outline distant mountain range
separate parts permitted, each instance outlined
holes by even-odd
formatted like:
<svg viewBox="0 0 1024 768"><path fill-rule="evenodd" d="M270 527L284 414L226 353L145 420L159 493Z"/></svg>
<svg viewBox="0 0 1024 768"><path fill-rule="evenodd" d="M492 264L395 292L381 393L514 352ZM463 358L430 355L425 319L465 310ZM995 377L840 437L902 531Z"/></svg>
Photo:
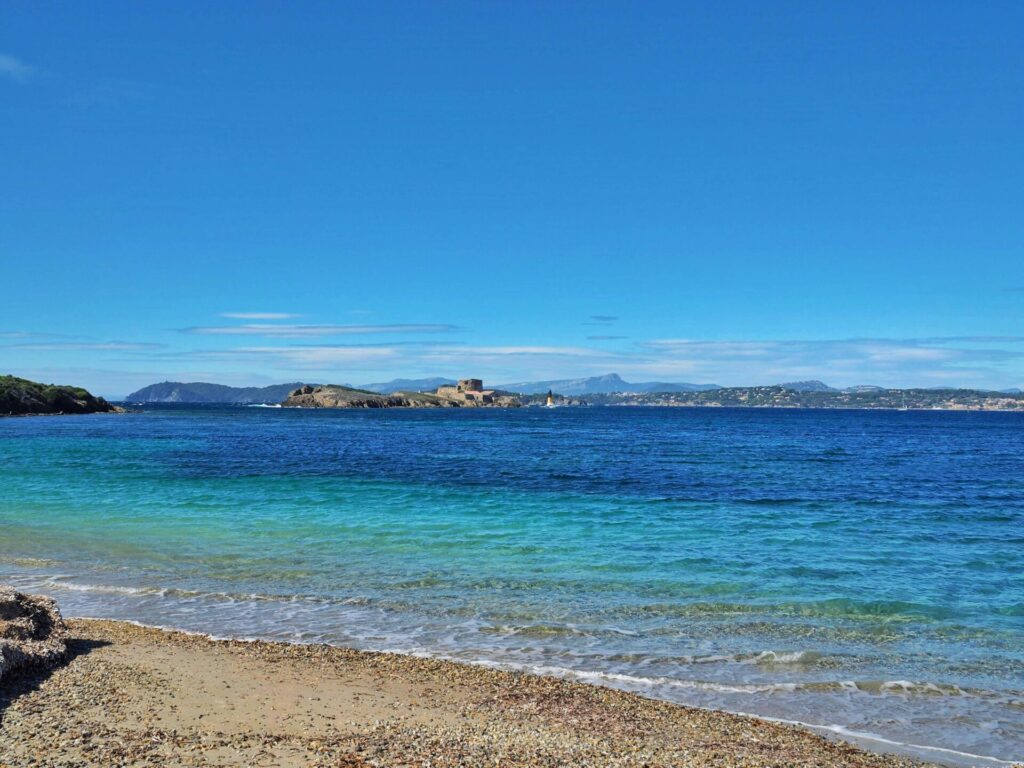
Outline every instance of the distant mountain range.
<svg viewBox="0 0 1024 768"><path fill-rule="evenodd" d="M620 392L694 392L720 389L718 384L703 384L656 382L631 383L623 380L616 372L604 375L586 378L513 383L500 385L498 389L523 394L532 394L545 393L549 390L562 395L600 394Z"/></svg>
<svg viewBox="0 0 1024 768"><path fill-rule="evenodd" d="M280 384L261 387L234 387L210 383L200 383L163 382L144 387L128 395L124 401L135 403L194 403L239 404L270 404L283 402L292 391L302 386L303 382Z"/></svg>
<svg viewBox="0 0 1024 768"><path fill-rule="evenodd" d="M388 382L365 384L359 388L383 394L390 394L401 391L412 392L434 391L440 386L457 384L455 380L441 377L413 379L398 378Z"/></svg>

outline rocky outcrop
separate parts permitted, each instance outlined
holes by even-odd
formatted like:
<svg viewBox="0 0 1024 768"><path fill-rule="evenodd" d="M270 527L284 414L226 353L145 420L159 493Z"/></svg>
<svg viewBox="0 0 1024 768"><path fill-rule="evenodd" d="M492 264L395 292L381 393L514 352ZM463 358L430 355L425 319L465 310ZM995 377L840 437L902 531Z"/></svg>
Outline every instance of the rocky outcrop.
<svg viewBox="0 0 1024 768"><path fill-rule="evenodd" d="M383 395L369 391L331 385L317 386L305 385L294 390L283 403L283 407L316 408L381 408L404 407L457 407L458 403L453 403L430 394L406 392L400 392L389 395Z"/></svg>
<svg viewBox="0 0 1024 768"><path fill-rule="evenodd" d="M305 385L294 390L283 403L283 407L315 408L441 408L489 406L500 407L519 407L520 401L507 393L488 392L487 400L461 397L457 398L442 394L446 387L439 387L437 394L414 392L398 392L388 395L384 395L369 391L334 385L317 386Z"/></svg>
<svg viewBox="0 0 1024 768"><path fill-rule="evenodd" d="M31 667L44 667L60 661L66 654L66 628L54 601L48 597L22 594L7 586L0 586L0 683L6 675L20 668Z"/></svg>
<svg viewBox="0 0 1024 768"><path fill-rule="evenodd" d="M102 398L94 396L86 390L79 387L43 384L11 376L0 376L0 416L11 415L56 414L78 414L112 412L123 412L122 408L112 405Z"/></svg>

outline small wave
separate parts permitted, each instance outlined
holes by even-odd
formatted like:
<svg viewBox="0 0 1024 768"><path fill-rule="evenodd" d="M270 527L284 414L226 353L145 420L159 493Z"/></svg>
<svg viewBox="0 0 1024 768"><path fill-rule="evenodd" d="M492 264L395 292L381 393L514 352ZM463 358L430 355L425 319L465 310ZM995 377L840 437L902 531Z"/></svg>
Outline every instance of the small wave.
<svg viewBox="0 0 1024 768"><path fill-rule="evenodd" d="M249 404L245 407L256 408L283 408L282 404L267 404L261 403L259 404Z"/></svg>
<svg viewBox="0 0 1024 768"><path fill-rule="evenodd" d="M473 663L502 668L511 668L519 671L598 683L615 683L637 689L680 688L722 693L761 694L796 693L855 693L868 695L943 696L997 698L1007 700L1006 694L978 689L967 689L951 684L897 680L861 681L847 680L771 683L731 683L658 676L644 676L613 672L575 669L552 665L479 661Z"/></svg>
<svg viewBox="0 0 1024 768"><path fill-rule="evenodd" d="M614 627L596 627L582 628L572 625L548 624L502 625L487 625L479 627L478 631L486 634L519 636L526 637L555 637L559 636L572 637L616 636L638 637L639 633L630 630Z"/></svg>
<svg viewBox="0 0 1024 768"><path fill-rule="evenodd" d="M587 636L587 632L568 626L535 624L520 626L498 625L488 625L480 627L478 631L485 634L502 635L509 635L527 637L576 636Z"/></svg>
<svg viewBox="0 0 1024 768"><path fill-rule="evenodd" d="M295 594L291 595L203 591L166 587L109 585L99 584L85 584L77 582L65 581L71 577L58 575L49 577L40 586L78 592L116 594L193 599L205 599L213 601L249 602L303 603L345 605L369 605L370 599L361 597L332 598L318 595Z"/></svg>
<svg viewBox="0 0 1024 768"><path fill-rule="evenodd" d="M802 727L830 734L834 734L846 740L896 747L906 751L913 751L923 756L931 756L950 755L970 760L975 768L981 768L981 761L990 766L1016 766L1019 762L954 749L893 740L874 733L850 729L840 724L821 724L760 715L736 710L735 714L756 718L772 722Z"/></svg>
<svg viewBox="0 0 1024 768"><path fill-rule="evenodd" d="M0 557L0 561L11 565L34 568L51 567L57 565L56 561L41 558L31 557Z"/></svg>
<svg viewBox="0 0 1024 768"><path fill-rule="evenodd" d="M753 656L754 661L761 664L810 664L819 662L823 658L823 654L813 651L801 651L781 652L766 650L758 653Z"/></svg>
<svg viewBox="0 0 1024 768"><path fill-rule="evenodd" d="M866 621L891 622L907 622L951 618L951 612L947 609L929 604L900 601L863 601L846 598L835 598L826 600L801 602L771 603L694 602L688 603L658 603L625 607L617 612L628 615L683 617L698 616L710 618L760 614L770 616L847 619Z"/></svg>
<svg viewBox="0 0 1024 768"><path fill-rule="evenodd" d="M149 595L165 596L169 590L159 588L137 587L110 585L102 585L84 584L62 581L65 577L55 576L46 580L41 586L79 592L92 592L114 594Z"/></svg>

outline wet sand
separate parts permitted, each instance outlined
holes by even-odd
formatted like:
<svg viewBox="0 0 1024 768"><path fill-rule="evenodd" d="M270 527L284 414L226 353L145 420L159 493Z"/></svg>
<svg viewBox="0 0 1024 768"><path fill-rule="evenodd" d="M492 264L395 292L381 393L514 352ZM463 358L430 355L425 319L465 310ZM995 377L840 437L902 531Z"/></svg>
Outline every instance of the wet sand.
<svg viewBox="0 0 1024 768"><path fill-rule="evenodd" d="M0 684L0 766L432 766L867 766L880 768L921 764L826 740L806 730L738 716L685 707L581 683L441 661L320 646L215 640L110 621L70 620L69 661L56 669L13 676Z"/></svg>

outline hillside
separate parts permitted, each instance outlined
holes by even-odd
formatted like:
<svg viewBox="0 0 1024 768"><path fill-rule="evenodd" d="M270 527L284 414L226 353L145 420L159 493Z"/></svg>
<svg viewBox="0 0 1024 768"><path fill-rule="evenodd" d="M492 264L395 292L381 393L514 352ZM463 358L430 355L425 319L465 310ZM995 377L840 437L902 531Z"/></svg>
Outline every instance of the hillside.
<svg viewBox="0 0 1024 768"><path fill-rule="evenodd" d="M44 384L12 376L0 376L0 416L42 414L81 414L107 412L119 412L124 410L112 405L102 398L96 397L83 388L63 385Z"/></svg>
<svg viewBox="0 0 1024 768"><path fill-rule="evenodd" d="M586 378L513 383L501 385L499 389L520 394L543 394L550 390L565 395L576 395L633 392L690 392L717 389L719 385L705 384L654 382L629 383L615 373L605 375Z"/></svg>
<svg viewBox="0 0 1024 768"><path fill-rule="evenodd" d="M1024 395L1020 394L964 389L899 389L853 388L847 390L793 389L783 386L763 386L759 387L734 387L698 392L626 393L600 393L570 397L565 403L586 405L721 407L828 408L906 409L921 410L1018 410L1024 412ZM543 396L527 398L527 405L542 404Z"/></svg>
<svg viewBox="0 0 1024 768"><path fill-rule="evenodd" d="M218 384L198 382L191 383L171 382L163 382L145 387L130 394L125 398L127 402L138 403L163 403L258 404L280 403L287 398L290 392L302 386L303 382L298 382L260 387L234 387Z"/></svg>
<svg viewBox="0 0 1024 768"><path fill-rule="evenodd" d="M385 382L372 383L363 385L359 388L366 390L383 394L389 394L397 392L431 392L444 385L455 385L455 380L442 377L432 377L419 379L410 379L400 378Z"/></svg>
<svg viewBox="0 0 1024 768"><path fill-rule="evenodd" d="M837 390L830 386L819 380L804 380L782 383L776 386L790 390L802 392L833 392Z"/></svg>

